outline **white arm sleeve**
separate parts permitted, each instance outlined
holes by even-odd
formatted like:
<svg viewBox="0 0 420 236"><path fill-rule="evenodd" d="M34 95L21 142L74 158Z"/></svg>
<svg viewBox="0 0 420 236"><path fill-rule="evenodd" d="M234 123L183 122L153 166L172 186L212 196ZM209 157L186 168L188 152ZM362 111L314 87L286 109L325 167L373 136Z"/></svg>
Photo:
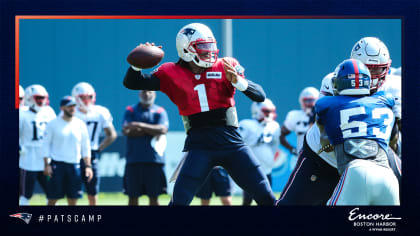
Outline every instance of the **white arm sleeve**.
<svg viewBox="0 0 420 236"><path fill-rule="evenodd" d="M243 92L244 91L248 88L248 81L242 77L238 75L237 77L237 81L236 83L232 83L233 86L239 90Z"/></svg>

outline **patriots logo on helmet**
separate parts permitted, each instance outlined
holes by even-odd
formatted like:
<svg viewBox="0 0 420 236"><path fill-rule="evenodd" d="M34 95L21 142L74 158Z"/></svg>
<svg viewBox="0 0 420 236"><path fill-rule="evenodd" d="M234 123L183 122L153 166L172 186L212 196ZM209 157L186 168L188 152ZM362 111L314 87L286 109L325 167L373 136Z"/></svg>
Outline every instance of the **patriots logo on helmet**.
<svg viewBox="0 0 420 236"><path fill-rule="evenodd" d="M15 213L17 214L10 215L8 216L18 218L22 220L27 224L29 224L30 220L31 220L32 214L28 213Z"/></svg>
<svg viewBox="0 0 420 236"><path fill-rule="evenodd" d="M354 51L358 51L361 47L358 43L354 49Z"/></svg>
<svg viewBox="0 0 420 236"><path fill-rule="evenodd" d="M190 39L193 34L194 34L196 30L191 28L187 28L185 29L184 29L182 33L184 34Z"/></svg>

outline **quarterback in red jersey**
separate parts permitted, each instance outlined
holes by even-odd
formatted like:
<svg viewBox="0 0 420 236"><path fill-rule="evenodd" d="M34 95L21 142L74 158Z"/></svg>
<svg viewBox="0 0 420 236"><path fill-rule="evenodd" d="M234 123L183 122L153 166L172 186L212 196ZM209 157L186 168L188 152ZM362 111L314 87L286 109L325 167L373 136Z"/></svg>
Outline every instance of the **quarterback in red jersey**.
<svg viewBox="0 0 420 236"><path fill-rule="evenodd" d="M211 30L205 25L198 23L194 23L184 26L178 33L176 39L176 46L180 59L175 63L164 63L151 74L142 74L141 69L132 66L128 69L123 82L125 87L135 90L150 90L161 91L166 94L177 107L182 118L187 135L183 151L187 153L175 184L173 194L170 205L189 205L194 196L214 166L222 166L227 170L235 182L253 197L259 205L274 205L275 197L266 178L250 148L246 146L237 130L238 122L234 98L236 88L242 92L253 101L260 102L265 101L265 94L261 86L245 78L244 69L235 58L228 57L219 59L216 41Z"/></svg>

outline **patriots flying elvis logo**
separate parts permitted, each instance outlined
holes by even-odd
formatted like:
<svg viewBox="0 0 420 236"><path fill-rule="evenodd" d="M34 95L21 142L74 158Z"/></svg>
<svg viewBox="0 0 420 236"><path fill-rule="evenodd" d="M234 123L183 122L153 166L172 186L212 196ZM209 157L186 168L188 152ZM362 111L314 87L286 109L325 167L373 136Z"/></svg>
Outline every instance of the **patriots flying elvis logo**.
<svg viewBox="0 0 420 236"><path fill-rule="evenodd" d="M190 40L191 38L191 37L195 32L196 30L191 28L188 28L184 29L182 33L186 35Z"/></svg>
<svg viewBox="0 0 420 236"><path fill-rule="evenodd" d="M15 213L17 214L10 215L8 216L18 218L22 220L27 224L29 224L30 220L31 220L32 214L28 213Z"/></svg>

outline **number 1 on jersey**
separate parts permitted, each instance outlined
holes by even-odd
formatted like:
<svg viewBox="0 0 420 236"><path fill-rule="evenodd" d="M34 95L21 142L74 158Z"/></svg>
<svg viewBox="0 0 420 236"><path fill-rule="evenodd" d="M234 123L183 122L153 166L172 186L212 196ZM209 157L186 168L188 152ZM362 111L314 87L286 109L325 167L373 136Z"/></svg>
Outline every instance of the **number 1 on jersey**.
<svg viewBox="0 0 420 236"><path fill-rule="evenodd" d="M194 88L198 93L199 100L200 104L201 112L204 112L209 111L209 107L207 98L206 93L205 85L203 84L199 84L194 87Z"/></svg>

